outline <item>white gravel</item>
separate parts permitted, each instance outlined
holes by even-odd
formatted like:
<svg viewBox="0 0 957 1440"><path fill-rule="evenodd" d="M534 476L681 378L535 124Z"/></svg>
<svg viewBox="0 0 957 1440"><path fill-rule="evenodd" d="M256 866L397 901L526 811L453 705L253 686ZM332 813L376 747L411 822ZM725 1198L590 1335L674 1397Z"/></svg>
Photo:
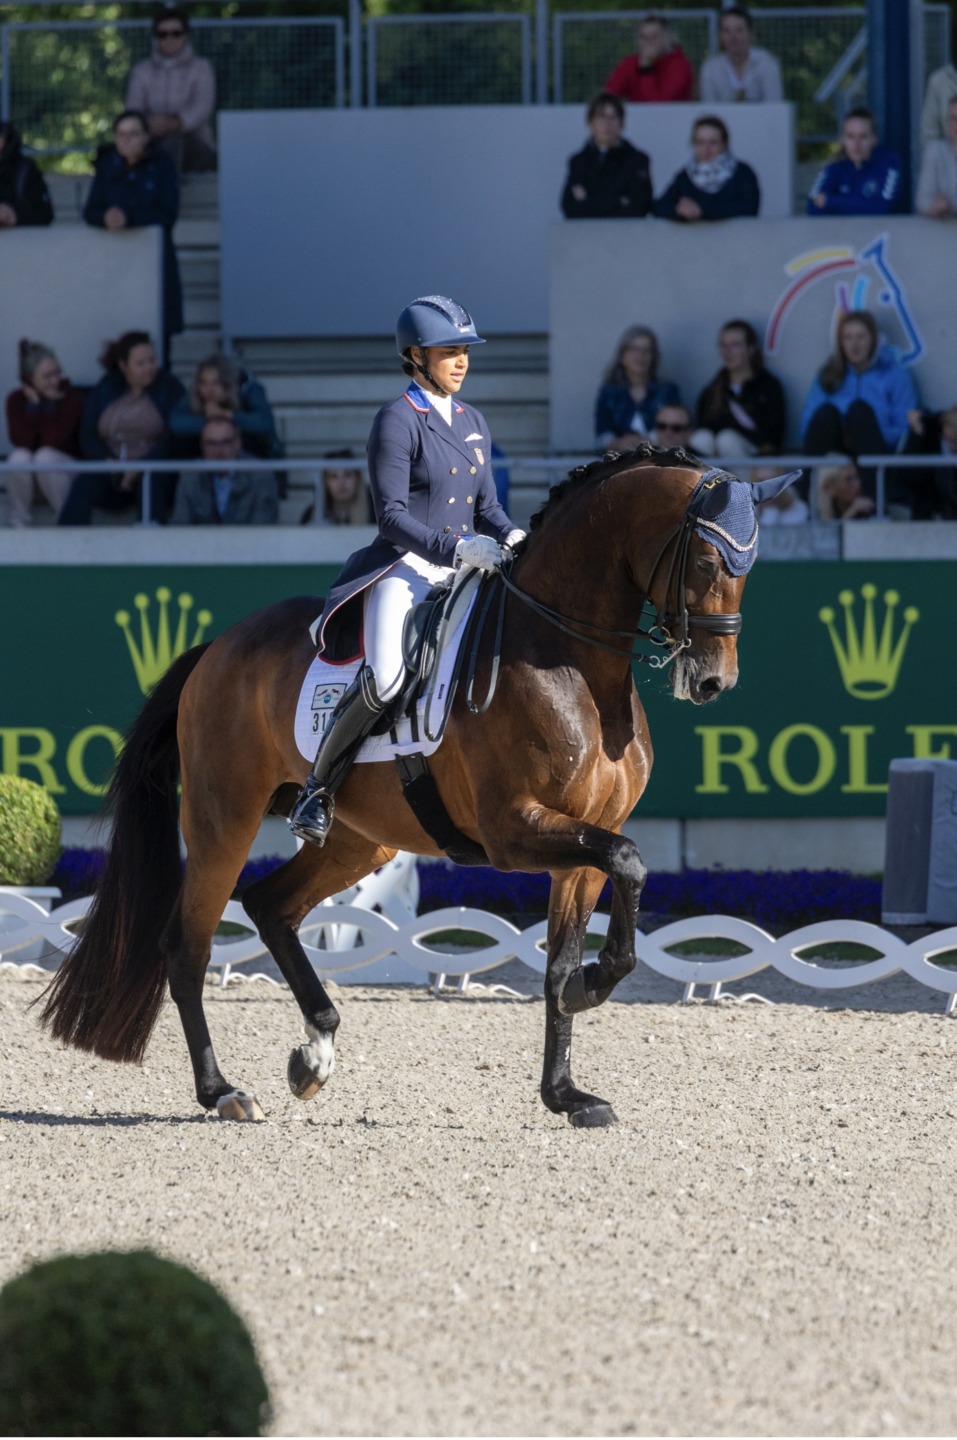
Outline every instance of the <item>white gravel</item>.
<svg viewBox="0 0 957 1440"><path fill-rule="evenodd" d="M301 1105L286 1090L285 1061L302 1028L290 994L261 983L205 992L214 1036L226 1074L256 1090L268 1120L257 1127L206 1119L197 1112L179 1020L167 1005L143 1068L121 1067L53 1047L27 1006L41 988L39 977L5 970L0 977L0 1281L54 1252L149 1245L198 1269L223 1289L250 1323L272 1387L277 1435L363 1435L949 1435L957 1432L956 1303L950 1264L957 1216L955 1029L937 998L878 986L847 1010L808 1004L689 1006L646 1002L613 1003L576 1021L576 1080L613 1101L622 1122L615 1130L581 1133L545 1111L537 1098L544 1007L539 1003L431 999L423 991L343 990L338 1072L317 1101Z"/></svg>

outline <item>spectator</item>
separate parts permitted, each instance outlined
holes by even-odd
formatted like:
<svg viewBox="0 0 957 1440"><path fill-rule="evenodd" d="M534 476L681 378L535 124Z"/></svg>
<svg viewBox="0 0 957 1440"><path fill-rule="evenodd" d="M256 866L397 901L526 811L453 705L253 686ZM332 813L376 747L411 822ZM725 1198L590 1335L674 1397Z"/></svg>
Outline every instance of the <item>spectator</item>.
<svg viewBox="0 0 957 1440"><path fill-rule="evenodd" d="M361 468L354 465L344 464L334 469L326 469L323 473L323 523L331 525L375 523L370 494L365 484ZM354 461L353 451L347 449L328 453L326 458L344 461Z"/></svg>
<svg viewBox="0 0 957 1440"><path fill-rule="evenodd" d="M217 158L211 123L216 101L215 74L209 61L195 55L188 37L189 21L186 12L177 5L158 9L153 20L153 44L151 57L133 67L127 90L126 107L145 112L150 133L171 158L179 172L215 170Z"/></svg>
<svg viewBox="0 0 957 1440"><path fill-rule="evenodd" d="M169 417L185 391L178 379L159 367L156 352L148 333L133 330L107 345L99 361L106 373L86 398L80 430L80 450L87 459L113 459L134 462L168 458L171 453ZM61 525L89 525L94 506L113 511L129 508L136 502L142 478L142 466L121 473L77 475L57 522ZM168 474L151 475L149 521L162 524L166 517L175 480Z"/></svg>
<svg viewBox="0 0 957 1440"><path fill-rule="evenodd" d="M42 174L34 161L23 154L21 138L15 126L9 121L0 121L0 228L11 228L19 226L48 226L54 218L52 204L47 186Z"/></svg>
<svg viewBox="0 0 957 1440"><path fill-rule="evenodd" d="M729 149L729 133L723 121L715 116L705 116L695 120L691 138L693 154L690 163L676 175L668 189L654 204L654 213L658 216L687 223L757 215L760 203L760 191L757 177L749 165L736 159Z"/></svg>
<svg viewBox="0 0 957 1440"><path fill-rule="evenodd" d="M236 525L254 525L275 524L278 519L278 480L272 471L245 471L233 469L233 461L251 458L243 453L241 435L237 426L228 415L220 415L206 419L201 432L201 449L204 460L220 462L221 468L214 471L190 472L180 477L170 524L175 525L211 524Z"/></svg>
<svg viewBox="0 0 957 1440"><path fill-rule="evenodd" d="M829 463L819 469L817 473L817 505L820 518L826 520L847 520L870 517L874 513L875 503L873 499L862 493L862 478L853 459L846 455L836 454L827 457Z"/></svg>
<svg viewBox="0 0 957 1440"><path fill-rule="evenodd" d="M691 101L693 89L693 72L687 57L675 41L664 16L650 12L638 24L636 53L626 56L615 67L602 89L629 101L644 102Z"/></svg>
<svg viewBox="0 0 957 1440"><path fill-rule="evenodd" d="M649 438L658 410L666 404L680 404L679 389L672 381L658 379L659 347L654 331L644 325L635 325L626 330L620 340L613 360L605 373L595 404L595 432L598 449L630 450Z"/></svg>
<svg viewBox="0 0 957 1440"><path fill-rule="evenodd" d="M229 418L238 429L244 449L254 457L265 459L282 458L283 448L278 436L274 415L264 387L223 354L212 353L198 363L189 395L185 395L170 416L170 431L184 442L184 453L199 455L204 422L211 418Z"/></svg>
<svg viewBox="0 0 957 1440"><path fill-rule="evenodd" d="M864 107L850 110L844 120L841 132L841 154L822 168L812 186L807 203L807 215L881 215L893 213L899 209L902 190L900 161L893 151L879 144L873 114Z"/></svg>
<svg viewBox="0 0 957 1440"><path fill-rule="evenodd" d="M786 416L783 388L775 376L766 370L758 338L752 326L746 320L736 319L723 325L717 343L723 366L698 397L695 419L696 429L691 438L691 448L701 455L725 457L774 453L780 451L784 436Z"/></svg>
<svg viewBox="0 0 957 1440"><path fill-rule="evenodd" d="M64 377L55 353L45 345L21 338L18 349L20 385L6 397L7 426L12 450L8 461L24 465L65 463L66 469L32 472L29 468L6 474L10 526L19 528L31 525L31 507L43 497L58 516L76 474L68 462L80 457L79 431L84 395Z"/></svg>
<svg viewBox="0 0 957 1440"><path fill-rule="evenodd" d="M716 104L747 101L754 102L782 101L783 93L780 67L776 58L768 51L753 45L753 23L749 12L743 6L733 5L722 10L719 20L719 45L723 53L706 59L700 70L700 97L703 103Z"/></svg>
<svg viewBox="0 0 957 1440"><path fill-rule="evenodd" d="M834 451L852 455L889 453L900 449L918 414L916 391L910 375L888 349L880 347L876 323L868 311L853 311L843 314L837 326L835 351L811 386L800 422L804 452L818 456ZM867 470L862 477L867 496L874 497L874 474Z"/></svg>
<svg viewBox="0 0 957 1440"><path fill-rule="evenodd" d="M653 196L648 156L631 145L621 134L625 119L625 107L619 96L603 91L589 105L586 118L592 136L582 150L571 157L561 201L562 210L566 218L644 217L649 213Z"/></svg>
<svg viewBox="0 0 957 1440"><path fill-rule="evenodd" d="M921 143L926 146L932 140L948 138L947 115L950 100L957 95L957 65L947 64L931 74L927 83L921 117L920 130Z"/></svg>
<svg viewBox="0 0 957 1440"><path fill-rule="evenodd" d="M183 330L182 294L178 263L172 237L179 206L179 184L172 161L152 144L144 115L139 111L125 110L113 121L114 144L100 148L95 162L94 177L83 213L86 224L116 233L135 228L157 226L163 231L163 311L164 353L168 346L168 337Z"/></svg>
<svg viewBox="0 0 957 1440"><path fill-rule="evenodd" d="M947 139L931 139L924 148L917 187L915 207L920 214L932 218L944 218L957 212L957 92L947 105Z"/></svg>
<svg viewBox="0 0 957 1440"><path fill-rule="evenodd" d="M907 488L913 518L922 520L934 518L957 519L957 404L940 413L920 410L911 419L911 430L904 449L908 453L949 457L954 463L941 465L939 469L924 469L896 473L901 476L902 486Z"/></svg>
<svg viewBox="0 0 957 1440"><path fill-rule="evenodd" d="M759 504L757 511L759 523L762 528L769 526L776 528L805 524L809 518L809 508L805 500L798 494L795 486L788 486L776 496ZM781 473L779 467L754 467L747 478L754 482L758 482L775 477Z"/></svg>
<svg viewBox="0 0 957 1440"><path fill-rule="evenodd" d="M677 403L666 403L660 405L655 415L652 436L655 443L664 448L681 448L690 449L692 422L690 413L685 406Z"/></svg>

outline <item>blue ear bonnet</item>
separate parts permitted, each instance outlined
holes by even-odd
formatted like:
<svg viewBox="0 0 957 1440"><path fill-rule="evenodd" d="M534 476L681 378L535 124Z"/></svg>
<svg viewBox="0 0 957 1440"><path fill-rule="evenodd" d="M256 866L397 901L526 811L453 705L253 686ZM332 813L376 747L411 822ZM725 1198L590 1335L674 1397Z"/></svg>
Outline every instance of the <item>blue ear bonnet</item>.
<svg viewBox="0 0 957 1440"><path fill-rule="evenodd" d="M720 469L711 469L702 476L691 500L689 512L694 516L694 532L717 549L731 574L737 576L748 573L757 556L758 526L755 503L771 498L799 478L800 470L756 484L742 481Z"/></svg>

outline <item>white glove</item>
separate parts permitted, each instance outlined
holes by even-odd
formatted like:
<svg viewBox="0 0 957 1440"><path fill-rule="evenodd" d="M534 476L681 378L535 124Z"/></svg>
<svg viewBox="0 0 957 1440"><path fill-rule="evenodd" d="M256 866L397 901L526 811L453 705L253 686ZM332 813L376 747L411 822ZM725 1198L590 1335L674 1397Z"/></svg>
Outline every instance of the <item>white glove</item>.
<svg viewBox="0 0 957 1440"><path fill-rule="evenodd" d="M502 551L498 542L486 535L475 535L459 539L455 548L454 569L460 569L466 565L488 571L492 571L499 568L502 562Z"/></svg>
<svg viewBox="0 0 957 1440"><path fill-rule="evenodd" d="M518 528L514 528L508 534L503 542L503 546L511 550L518 546L526 537L526 532Z"/></svg>

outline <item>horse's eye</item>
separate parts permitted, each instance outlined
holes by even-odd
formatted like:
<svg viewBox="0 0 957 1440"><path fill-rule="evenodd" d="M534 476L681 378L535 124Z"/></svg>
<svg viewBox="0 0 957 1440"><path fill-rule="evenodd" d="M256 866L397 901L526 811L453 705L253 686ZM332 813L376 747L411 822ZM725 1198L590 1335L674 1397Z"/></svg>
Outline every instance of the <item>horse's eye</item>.
<svg viewBox="0 0 957 1440"><path fill-rule="evenodd" d="M718 574L718 563L713 557L705 555L698 555L695 559L695 564L696 568L706 575L713 579Z"/></svg>

